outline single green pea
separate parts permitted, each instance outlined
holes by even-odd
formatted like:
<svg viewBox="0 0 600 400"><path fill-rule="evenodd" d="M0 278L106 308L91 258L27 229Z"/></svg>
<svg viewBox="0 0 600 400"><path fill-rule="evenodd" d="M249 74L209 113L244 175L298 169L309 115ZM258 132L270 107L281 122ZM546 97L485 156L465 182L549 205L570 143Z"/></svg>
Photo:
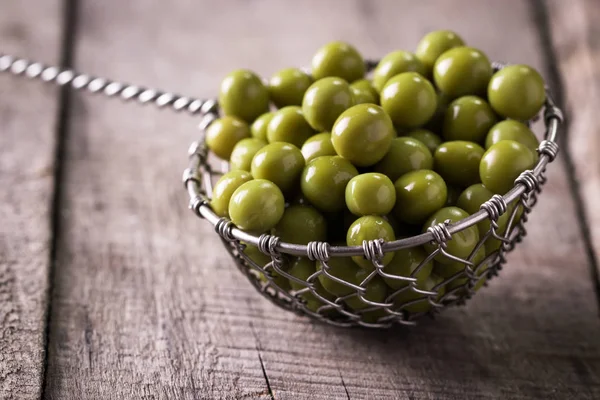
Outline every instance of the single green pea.
<svg viewBox="0 0 600 400"><path fill-rule="evenodd" d="M356 97L356 91L360 92L360 96L364 99L368 97L373 99L369 103L379 104L379 93L375 88L372 81L368 79L362 79L353 82L349 85L351 89L355 95L356 104L361 104ZM363 102L367 104L367 101ZM367 91L368 95L365 93Z"/></svg>
<svg viewBox="0 0 600 400"><path fill-rule="evenodd" d="M478 291L484 284L487 278L482 278L487 271L486 266L480 266L481 263L485 258L486 253L482 247L476 253L471 260L474 264L473 268L476 274L479 279L473 288L474 291ZM449 278L459 272L465 270L465 263L458 263L446 264L442 264L436 263L434 266L434 273L442 276L446 275L445 279ZM459 287L463 287L469 283L469 278L462 276L454 279L445 285L446 292L449 292ZM462 289L456 293L460 296L466 295L466 291Z"/></svg>
<svg viewBox="0 0 600 400"><path fill-rule="evenodd" d="M387 295L388 288L383 280L380 276L376 275L364 285L365 289L364 293L361 295L368 301L379 303L383 303ZM354 310L360 310L371 307L373 306L365 302L356 295L345 299L344 301L348 307ZM359 284L365 280L370 275L370 271L364 270L359 270L355 279Z"/></svg>
<svg viewBox="0 0 600 400"><path fill-rule="evenodd" d="M495 193L503 195L514 187L514 182L520 174L526 170L533 168L535 161L532 152L521 143L511 140L502 140L490 147L482 157L479 169L481 181L488 189Z"/></svg>
<svg viewBox="0 0 600 400"><path fill-rule="evenodd" d="M526 65L512 65L506 67L495 73L491 79L487 88L488 99L493 109L499 114L508 118L525 121L531 119L538 114L546 99L544 80L536 70Z"/></svg>
<svg viewBox="0 0 600 400"><path fill-rule="evenodd" d="M292 205L285 210L282 218L273 230L273 234L277 236L284 242L295 244L307 244L312 241L325 241L327 238L327 228L325 218L315 208L305 205Z"/></svg>
<svg viewBox="0 0 600 400"><path fill-rule="evenodd" d="M428 122L435 113L437 106L437 97L433 85L421 75L415 72L406 72L395 76L387 81L381 93L381 104L383 108L389 115L395 124L400 127L413 128L420 126Z"/></svg>
<svg viewBox="0 0 600 400"><path fill-rule="evenodd" d="M433 260L426 261L428 255L421 246L397 250L391 262L383 268L383 272L387 274L406 278L415 277L418 283L424 282L431 273L433 266ZM403 280L384 277L385 283L390 287L397 290L407 286L410 282ZM421 268L412 276L419 266Z"/></svg>
<svg viewBox="0 0 600 400"><path fill-rule="evenodd" d="M326 270L328 274L351 284L357 285L361 282L356 282L357 272L361 269L348 257L332 257L325 263L329 268L324 267L322 262L317 262L316 268L320 271L324 269ZM350 294L356 291L355 289L328 277L325 273L321 273L317 278L325 290L335 296L342 297Z"/></svg>
<svg viewBox="0 0 600 400"><path fill-rule="evenodd" d="M488 149L496 143L502 140L514 140L524 145L531 151L534 157L534 161L537 162L539 156L538 155L537 149L539 145L539 141L533 132L524 124L515 120L504 120L496 124L490 129L485 141L485 148Z"/></svg>
<svg viewBox="0 0 600 400"><path fill-rule="evenodd" d="M227 116L214 120L206 130L206 135L205 142L210 150L219 157L225 160L228 160L235 145L242 139L250 137L250 134L248 126L244 121L232 116Z"/></svg>
<svg viewBox="0 0 600 400"><path fill-rule="evenodd" d="M250 171L251 167L251 163L254 156L260 149L267 145L267 142L261 139L251 138L245 138L238 142L233 149L230 158L230 170L239 170Z"/></svg>
<svg viewBox="0 0 600 400"><path fill-rule="evenodd" d="M304 117L304 114L299 106L287 106L275 112L268 125L267 130L267 138L269 143L280 142L286 142L292 144L298 148L302 147L304 142L315 133Z"/></svg>
<svg viewBox="0 0 600 400"><path fill-rule="evenodd" d="M307 164L302 173L301 180L301 189L302 193L310 203L320 210L326 212L335 212L343 210L345 206L345 190L347 183L355 176L359 174L356 168L347 160L338 156L323 156L314 159Z"/></svg>
<svg viewBox="0 0 600 400"><path fill-rule="evenodd" d="M461 259L467 259L475 248L479 241L479 232L477 226L471 226L453 234L451 240L447 241L445 251L450 254ZM469 216L467 212L457 207L444 207L433 214L426 222L423 227L423 232L427 232L428 228L444 222L448 220L452 223L457 222ZM455 261L440 253L434 258L438 263L448 264ZM438 249L438 244L432 242L424 245L425 249L430 253Z"/></svg>
<svg viewBox="0 0 600 400"><path fill-rule="evenodd" d="M434 300L439 300L445 293L445 288L442 286L435 288L443 282L443 278L437 276L431 273L424 281L417 285L418 289L423 290L437 292L437 296L434 295L430 296L416 292L410 289L405 290L394 297L394 305L411 313L424 313L430 311L432 307L428 299L429 297L433 297Z"/></svg>
<svg viewBox="0 0 600 400"><path fill-rule="evenodd" d="M447 30L439 30L428 33L420 40L417 46L416 53L416 57L420 60L424 67L426 76L431 76L435 62L443 53L452 48L463 46L465 44L462 38L454 32Z"/></svg>
<svg viewBox="0 0 600 400"><path fill-rule="evenodd" d="M254 179L243 184L237 188L230 199L229 208L229 214L232 222L241 229L256 233L263 233L273 228L279 221L283 215L285 203L283 195L280 189L273 182L263 179Z"/></svg>
<svg viewBox="0 0 600 400"><path fill-rule="evenodd" d="M358 166L370 166L381 160L389 150L394 134L394 128L390 118L381 107L373 104L359 104L348 109L341 114L333 126L331 140L336 153Z"/></svg>
<svg viewBox="0 0 600 400"><path fill-rule="evenodd" d="M400 221L410 224L421 224L432 214L443 207L447 199L447 187L442 177L436 172L429 170L418 170L409 172L403 175L395 182L396 194L396 205L393 211Z"/></svg>
<svg viewBox="0 0 600 400"><path fill-rule="evenodd" d="M265 179L269 180L278 186L284 194L291 194L296 187L305 164L302 154L298 148L292 144L281 142L276 142L267 145L258 151L253 158L251 165L251 172L253 177L257 179Z"/></svg>
<svg viewBox="0 0 600 400"><path fill-rule="evenodd" d="M286 68L276 73L270 78L268 86L269 95L274 104L279 108L295 105L296 106L300 106L304 95L309 86L313 83L312 77L301 70L297 68Z"/></svg>
<svg viewBox="0 0 600 400"><path fill-rule="evenodd" d="M308 285L308 278L313 275L316 271L316 266L314 261L312 261L306 257L297 257L292 263L290 268L287 272L292 276L302 281L306 282L306 284L302 284L291 279L289 281L290 285L293 290L300 290L304 288Z"/></svg>
<svg viewBox="0 0 600 400"><path fill-rule="evenodd" d="M492 69L491 64L487 56L479 50L469 47L455 47L443 53L436 61L434 67L434 80L436 85L440 90L451 98L456 98L467 95L477 95L481 96L485 95L488 84L492 75Z"/></svg>
<svg viewBox="0 0 600 400"><path fill-rule="evenodd" d="M264 86L260 78L251 71L241 69L232 72L224 78L221 84L218 99L219 106L225 115L235 116L251 124L260 115L268 111L269 107L269 96L267 88Z"/></svg>
<svg viewBox="0 0 600 400"><path fill-rule="evenodd" d="M446 141L463 140L483 144L486 136L491 127L497 122L497 117L489 104L484 100L476 96L463 96L453 101L449 106L445 116L443 128L443 136Z"/></svg>
<svg viewBox="0 0 600 400"><path fill-rule="evenodd" d="M415 139L419 141L425 145L429 150L432 155L437 148L442 142L442 140L439 136L432 132L428 130L424 129L418 129L408 132L407 136ZM428 168L421 168L424 169L431 169L433 164Z"/></svg>
<svg viewBox="0 0 600 400"><path fill-rule="evenodd" d="M446 142L439 146L434 154L434 169L443 177L447 184L465 187L480 182L479 171L479 166L485 150L476 143L465 141L458 140Z"/></svg>
<svg viewBox="0 0 600 400"><path fill-rule="evenodd" d="M415 72L425 76L426 72L426 69L419 59L413 54L406 51L399 50L390 53L381 59L373 73L373 85L378 92L381 92L388 81L393 77L401 73L408 72Z"/></svg>
<svg viewBox="0 0 600 400"><path fill-rule="evenodd" d="M345 192L346 205L351 212L357 216L372 215L383 215L387 214L393 209L396 199L396 195L394 185L388 177L379 173L367 173L358 175L350 180L346 187Z"/></svg>
<svg viewBox="0 0 600 400"><path fill-rule="evenodd" d="M320 48L314 56L312 60L312 75L316 80L328 77L338 77L350 82L352 82L363 78L366 70L365 63L359 52L352 45L338 41L334 41Z"/></svg>
<svg viewBox="0 0 600 400"><path fill-rule="evenodd" d="M338 117L346 110L355 104L352 92L347 82L340 78L331 77L321 79L315 82L309 87L304 96L302 104L302 110L307 121L314 130L330 132Z"/></svg>
<svg viewBox="0 0 600 400"><path fill-rule="evenodd" d="M466 268L466 264L462 262L453 261L446 264L435 262L433 268L433 273L438 276L447 279L465 270ZM485 249L481 246L475 253L470 260L474 265L473 269L475 269L484 259L486 255ZM463 284L467 282L469 278L465 277L455 278L450 284L452 288L457 286L455 283Z"/></svg>
<svg viewBox="0 0 600 400"><path fill-rule="evenodd" d="M219 217L229 217L228 209L231 197L237 188L243 184L253 179L250 173L242 170L238 170L236 171L231 171L223 175L217 182L213 188L213 196L210 203L212 209Z"/></svg>
<svg viewBox="0 0 600 400"><path fill-rule="evenodd" d="M258 117L252 124L250 128L251 133L252 137L266 141L267 141L267 128L270 121L274 114L273 112L267 112Z"/></svg>
<svg viewBox="0 0 600 400"><path fill-rule="evenodd" d="M481 184L475 184L470 186L463 191L458 199L456 206L464 210L470 214L474 214L480 211L480 206L485 202L491 199L494 193ZM488 255L497 250L501 246L501 241L492 237L488 237L484 245L486 252ZM504 235L510 215L510 210L507 210L497 221L498 226L497 233L500 235ZM490 231L491 225L490 219L485 219L477 224L480 238L482 238ZM515 207L511 205L510 208Z"/></svg>
<svg viewBox="0 0 600 400"><path fill-rule="evenodd" d="M375 166L376 171L386 175L394 182L401 176L408 172L423 169L432 169L433 165L433 157L427 146L417 139L410 137L398 137L393 139L389 150L383 158Z"/></svg>
<svg viewBox="0 0 600 400"><path fill-rule="evenodd" d="M302 146L301 151L307 163L318 157L323 156L333 156L337 155L333 146L330 133L326 132L314 135L305 141Z"/></svg>
<svg viewBox="0 0 600 400"><path fill-rule="evenodd" d="M357 219L350 227L348 231L346 240L348 246L362 246L364 241L368 241L382 239L386 242L395 241L395 235L391 226L383 217L377 216L364 216ZM370 270L374 269L374 264L363 256L355 256L351 258L356 264L363 268ZM384 266L390 263L394 257L394 253L388 252L383 257L381 262Z"/></svg>

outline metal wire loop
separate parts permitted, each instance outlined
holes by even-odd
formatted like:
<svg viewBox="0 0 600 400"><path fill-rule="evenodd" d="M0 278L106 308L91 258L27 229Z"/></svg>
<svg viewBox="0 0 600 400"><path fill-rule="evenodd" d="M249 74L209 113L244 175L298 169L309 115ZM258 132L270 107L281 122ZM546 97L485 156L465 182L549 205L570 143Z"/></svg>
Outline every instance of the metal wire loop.
<svg viewBox="0 0 600 400"><path fill-rule="evenodd" d="M375 261L379 261L383 258L384 254L382 247L384 240L380 238L381 239L369 240L371 241L363 240L362 245L364 253L364 257L368 260Z"/></svg>
<svg viewBox="0 0 600 400"><path fill-rule="evenodd" d="M448 229L448 226L451 220L446 220L441 223L439 223L433 226L428 228L427 231L431 233L433 236L434 241L438 243L439 245L444 246L446 242L452 239L452 236Z"/></svg>
<svg viewBox="0 0 600 400"><path fill-rule="evenodd" d="M544 140L540 143L538 150L539 155L540 154L544 154L548 156L550 161L554 161L559 151L559 147L557 143L552 141Z"/></svg>
<svg viewBox="0 0 600 400"><path fill-rule="evenodd" d="M550 105L545 108L544 113L544 118L547 124L548 123L549 123L551 119L557 119L561 124L564 120L564 116L563 113L561 109L554 105Z"/></svg>
<svg viewBox="0 0 600 400"><path fill-rule="evenodd" d="M522 173L519 176L515 181L515 184L521 184L525 187L526 193L534 192L539 186L539 181L537 177L532 170L527 170Z"/></svg>
<svg viewBox="0 0 600 400"><path fill-rule="evenodd" d="M263 253L272 256L276 256L280 254L275 250L280 241L279 237L267 234L262 234L259 238L258 245L258 249Z"/></svg>
<svg viewBox="0 0 600 400"><path fill-rule="evenodd" d="M503 197L499 195L494 194L491 199L481 204L480 209L485 210L488 214L490 219L497 221L500 216L504 214L507 210L507 205Z"/></svg>
<svg viewBox="0 0 600 400"><path fill-rule="evenodd" d="M204 217L200 211L200 208L205 205L208 205L208 201L207 199L203 197L198 195L190 199L189 205L189 209L193 211L195 215L203 219Z"/></svg>
<svg viewBox="0 0 600 400"><path fill-rule="evenodd" d="M216 120L218 116L212 113L208 113L203 117L199 123L198 128L202 131L206 130L210 124Z"/></svg>
<svg viewBox="0 0 600 400"><path fill-rule="evenodd" d="M224 218L219 219L215 225L215 231L222 237L229 242L232 242L236 240L232 233L233 224L229 219L222 217Z"/></svg>
<svg viewBox="0 0 600 400"><path fill-rule="evenodd" d="M199 171L195 169L189 168L188 168L184 170L184 171L182 179L184 186L186 189L189 181L195 181L199 186L201 183L201 177Z"/></svg>
<svg viewBox="0 0 600 400"><path fill-rule="evenodd" d="M325 242L312 241L308 243L307 248L307 257L312 261L320 260L318 261L327 261L329 258L329 253L330 247L329 243Z"/></svg>

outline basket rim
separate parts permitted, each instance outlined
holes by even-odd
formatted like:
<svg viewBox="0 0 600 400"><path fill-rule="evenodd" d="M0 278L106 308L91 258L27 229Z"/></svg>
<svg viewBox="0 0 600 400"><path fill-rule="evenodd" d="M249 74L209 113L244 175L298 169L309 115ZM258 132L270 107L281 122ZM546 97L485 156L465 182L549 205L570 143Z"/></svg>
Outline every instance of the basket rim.
<svg viewBox="0 0 600 400"><path fill-rule="evenodd" d="M190 199L190 207L197 216L206 220L212 224L217 232L227 241L242 241L257 247L264 252L268 253L263 246L266 237L275 238L268 234L256 235L245 231L235 226L229 219L216 215L210 206L209 197L205 195L205 182L212 177L206 163L207 149L202 136L200 141L192 143L189 153L190 157L190 163L184 173L183 182ZM532 170L525 171L536 181L544 172L548 164L553 161L559 148L558 143L558 129L563 120L562 111L557 106L550 89L546 87L546 98L543 112L545 128L544 139L538 148L539 158L537 163ZM358 256L365 255L365 246L368 242L361 246L334 246L326 242L313 242L307 245L289 243L276 240L274 246L269 251L317 259L315 252L316 244L326 247L325 257ZM381 249L384 253L418 246L435 241L435 235L430 231L410 237L387 242L380 239ZM447 230L451 236L486 219L492 219L488 210L481 210L459 221L447 225ZM527 192L536 189L517 178L513 188L500 198L507 206ZM204 130L217 116L218 110L215 102L215 107L204 114L204 118L210 118L208 123L200 123L200 129ZM504 64L495 63L498 69L503 68Z"/></svg>

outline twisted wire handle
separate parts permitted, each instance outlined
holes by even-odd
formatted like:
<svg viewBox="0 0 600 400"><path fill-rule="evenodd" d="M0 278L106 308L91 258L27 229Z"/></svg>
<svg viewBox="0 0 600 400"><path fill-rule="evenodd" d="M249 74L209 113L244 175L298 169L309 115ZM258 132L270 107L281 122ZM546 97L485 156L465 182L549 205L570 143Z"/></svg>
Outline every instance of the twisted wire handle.
<svg viewBox="0 0 600 400"><path fill-rule="evenodd" d="M32 79L38 79L44 82L53 83L59 86L69 85L75 90L86 90L91 93L100 93L109 97L117 97L124 101L135 101L141 105L152 104L159 108L169 108L177 112L184 111L192 115L200 115L215 112L217 108L216 100L206 99L201 99L179 95L174 93L155 89L151 89L76 72L70 69L64 69L54 66L47 66L38 62L34 62L21 58L17 58L11 55L0 53L0 72L6 72L18 76L25 76Z"/></svg>

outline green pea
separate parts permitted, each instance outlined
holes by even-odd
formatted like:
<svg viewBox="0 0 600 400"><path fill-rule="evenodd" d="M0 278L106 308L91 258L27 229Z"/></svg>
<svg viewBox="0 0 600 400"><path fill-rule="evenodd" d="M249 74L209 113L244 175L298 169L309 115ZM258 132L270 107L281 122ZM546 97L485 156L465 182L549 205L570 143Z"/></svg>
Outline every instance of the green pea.
<svg viewBox="0 0 600 400"><path fill-rule="evenodd" d="M477 95L481 96L485 95L488 84L492 75L492 69L491 64L487 56L479 50L469 47L455 47L443 53L436 61L434 67L434 78L436 86L444 93L451 98L456 98L467 95Z"/></svg>
<svg viewBox="0 0 600 400"><path fill-rule="evenodd" d="M229 217L228 208L231 197L237 188L241 186L242 184L252 180L251 174L245 171L237 170L239 171L232 171L225 174L218 180L213 189L213 197L210 203L212 209L219 217Z"/></svg>
<svg viewBox="0 0 600 400"><path fill-rule="evenodd" d="M424 313L431 310L432 306L428 300L430 296L418 293L408 288L394 297L394 304L411 313ZM435 300L439 300L445 293L445 288L441 286L434 290L435 287L443 282L443 279L435 275L431 274L422 282L417 285L417 289L437 292L438 296L432 296ZM414 303L408 304L408 303L414 301Z"/></svg>
<svg viewBox="0 0 600 400"><path fill-rule="evenodd" d="M364 285L366 291L361 295L368 301L379 303L383 303L387 295L387 291L388 289L385 283L381 277L376 275L369 282ZM360 310L374 306L366 303L357 296L346 298L344 301L348 307L354 310ZM355 279L359 284L370 275L370 272L366 270L359 270Z"/></svg>
<svg viewBox="0 0 600 400"><path fill-rule="evenodd" d="M263 179L254 179L243 184L237 188L230 199L229 208L229 214L232 222L241 229L256 233L263 233L273 228L279 221L283 215L285 202L283 195L278 187L270 181Z"/></svg>
<svg viewBox="0 0 600 400"><path fill-rule="evenodd" d="M393 211L400 221L410 224L418 224L422 223L432 214L444 206L447 199L447 187L442 177L434 171L428 170L418 170L409 172L403 175L395 182L396 196L396 205Z"/></svg>
<svg viewBox="0 0 600 400"><path fill-rule="evenodd" d="M425 145L429 150L432 155L437 148L442 142L442 140L439 136L432 132L428 130L424 129L418 129L408 132L407 136L415 139L419 141ZM422 168L425 169L430 169L433 167L431 166L428 168Z"/></svg>
<svg viewBox="0 0 600 400"><path fill-rule="evenodd" d="M344 42L336 41L325 45L319 49L312 59L312 75L316 80L328 77L339 77L349 82L352 82L363 78L366 70L364 60L357 50L352 46Z"/></svg>
<svg viewBox="0 0 600 400"><path fill-rule="evenodd" d="M310 206L304 205L292 205L285 210L281 219L274 229L273 234L277 236L284 242L295 244L307 244L312 241L326 241L327 228L325 219L317 210Z"/></svg>
<svg viewBox="0 0 600 400"><path fill-rule="evenodd" d="M352 213L359 216L370 215L383 215L387 214L393 209L396 199L396 195L394 185L388 177L382 174L376 173L364 173L356 176L350 180L346 187L345 192L346 205Z"/></svg>
<svg viewBox="0 0 600 400"><path fill-rule="evenodd" d="M535 163L538 159L537 149L539 145L539 141L533 132L524 124L515 120L504 120L496 124L490 129L485 141L486 150L496 143L502 140L514 140L526 146L532 153Z"/></svg>
<svg viewBox="0 0 600 400"><path fill-rule="evenodd" d="M250 128L251 133L252 137L266 141L267 141L267 128L270 121L274 114L273 112L267 112L258 117L252 124Z"/></svg>
<svg viewBox="0 0 600 400"><path fill-rule="evenodd" d="M280 108L287 106L300 106L304 95L309 86L313 83L312 77L301 70L297 68L286 68L273 75L269 81L268 88L269 94L271 99L276 106Z"/></svg>
<svg viewBox="0 0 600 400"><path fill-rule="evenodd" d="M488 189L495 193L504 195L514 187L514 182L520 174L526 170L533 168L535 161L531 151L521 143L511 140L502 140L490 147L482 157L479 169L481 181Z"/></svg>
<svg viewBox="0 0 600 400"><path fill-rule="evenodd" d="M381 107L371 104L360 104L350 108L342 113L334 124L332 131L332 143L336 153L358 166L371 166L383 158L389 149L394 135L394 128L390 118Z"/></svg>
<svg viewBox="0 0 600 400"><path fill-rule="evenodd" d="M245 138L238 142L233 149L230 158L230 170L239 170L250 171L251 167L251 163L254 155L267 144L265 140L253 138Z"/></svg>
<svg viewBox="0 0 600 400"><path fill-rule="evenodd" d="M298 148L292 144L280 142L275 142L264 147L257 152L252 160L251 169L252 176L257 179L265 179L269 180L278 186L283 193L290 194L296 187L305 164L302 154Z"/></svg>
<svg viewBox="0 0 600 400"><path fill-rule="evenodd" d="M358 100L357 95L363 99L361 100L372 99L371 103L379 104L379 93L375 88L372 81L367 79L361 79L354 82L350 84L350 87L353 92L355 96L356 104L362 104ZM367 103L369 101L363 101L363 103Z"/></svg>
<svg viewBox="0 0 600 400"><path fill-rule="evenodd" d="M293 290L300 290L304 288L308 285L307 281L309 277L313 275L316 271L315 262L310 260L306 257L297 257L292 263L290 268L287 272L292 276L301 280L307 282L307 285L304 285L295 281L291 279L289 281L290 285Z"/></svg>
<svg viewBox="0 0 600 400"><path fill-rule="evenodd" d="M305 93L302 104L302 110L307 121L314 130L331 132L333 125L339 116L346 110L355 104L352 92L347 82L340 78L331 77L321 79L312 84Z"/></svg>
<svg viewBox="0 0 600 400"><path fill-rule="evenodd" d="M386 83L393 77L401 73L408 72L415 72L425 76L426 71L424 66L418 58L413 54L406 51L399 50L390 53L381 59L373 73L373 85L378 92L382 91Z"/></svg>
<svg viewBox="0 0 600 400"><path fill-rule="evenodd" d="M333 156L337 155L333 146L330 133L326 132L314 135L305 141L302 146L301 151L307 163L318 157L323 156Z"/></svg>
<svg viewBox="0 0 600 400"><path fill-rule="evenodd" d="M479 234L477 226L471 226L453 234L451 239L446 244L446 252L456 257L466 260L475 248L479 241ZM426 222L423 228L423 232L426 232L428 228L449 220L451 224L457 222L469 216L467 212L457 207L445 207L434 213ZM438 262L445 265L456 261L451 259L440 253L434 258ZM423 245L430 254L438 248L438 244L433 242Z"/></svg>
<svg viewBox="0 0 600 400"><path fill-rule="evenodd" d="M214 120L206 130L206 135L205 142L210 150L219 157L225 160L228 160L235 145L242 139L250 137L250 134L248 126L244 121L232 116L227 116Z"/></svg>
<svg viewBox="0 0 600 400"><path fill-rule="evenodd" d="M431 273L433 266L433 261L431 260L423 264L428 255L421 246L403 249L396 251L392 261L384 267L383 271L388 274L407 278L412 277L412 275L418 267L422 264L422 266L414 276L417 280L417 282L424 282ZM397 290L408 285L409 281L389 278L384 278L386 284L390 287Z"/></svg>
<svg viewBox="0 0 600 400"><path fill-rule="evenodd" d="M484 100L476 96L464 96L455 100L449 105L448 110L445 115L443 130L443 136L447 141L462 140L479 143L483 143L488 132L493 125L497 122L497 118L494 112L488 103Z"/></svg>
<svg viewBox="0 0 600 400"><path fill-rule="evenodd" d="M356 275L360 268L348 257L331 257L326 263L328 266L327 272L331 275L335 277L351 284L357 285L361 282L356 282ZM342 297L355 292L355 289L349 286L334 280L322 273L317 278L325 290L335 296ZM317 270L321 271L324 267L321 262L317 262Z"/></svg>
<svg viewBox="0 0 600 400"><path fill-rule="evenodd" d="M232 72L224 78L221 84L218 99L219 106L225 115L235 116L251 124L260 115L268 111L269 107L269 95L267 89L263 84L260 78L251 71L241 69Z"/></svg>
<svg viewBox="0 0 600 400"><path fill-rule="evenodd" d="M422 38L417 45L416 56L424 66L427 76L431 76L435 62L443 53L452 48L464 46L464 42L460 36L454 32L447 30L437 30L429 33Z"/></svg>
<svg viewBox="0 0 600 400"><path fill-rule="evenodd" d="M435 169L444 179L448 184L463 187L480 182L479 171L479 166L485 150L476 143L465 141L457 141L444 142L438 148L434 154L434 161Z"/></svg>
<svg viewBox="0 0 600 400"><path fill-rule="evenodd" d="M423 169L431 169L433 166L433 157L427 146L417 139L410 137L399 137L393 139L389 150L383 158L375 166L376 171L386 175L394 182L401 176L408 172Z"/></svg>
<svg viewBox="0 0 600 400"><path fill-rule="evenodd" d="M368 241L382 239L387 242L395 240L395 235L391 226L383 217L377 216L364 216L357 219L350 227L348 231L346 240L348 246L362 246L364 241ZM351 258L356 264L363 268L371 270L375 267L372 262L363 256L355 256ZM386 266L394 258L394 253L388 251L380 262Z"/></svg>
<svg viewBox="0 0 600 400"><path fill-rule="evenodd" d="M381 104L384 110L388 113L392 120L397 126L407 128L413 128L418 127L428 122L435 113L437 105L437 97L434 87L429 81L419 74L415 72L406 72L395 76L387 81L381 93Z"/></svg>
<svg viewBox="0 0 600 400"><path fill-rule="evenodd" d="M302 173L301 180L301 187L302 193L310 203L320 210L326 212L334 212L341 211L345 206L345 188L347 184L354 176L358 175L358 171L349 161L337 156L323 156L314 159L307 164Z"/></svg>
<svg viewBox="0 0 600 400"><path fill-rule="evenodd" d="M292 144L298 148L302 147L304 142L315 133L304 117L300 106L287 106L275 112L267 127L267 136L269 143L280 142L286 142Z"/></svg>
<svg viewBox="0 0 600 400"><path fill-rule="evenodd" d="M499 114L505 117L518 120L529 120L538 114L546 99L544 80L536 70L526 65L512 65L504 68L494 74L487 88L488 99L493 109Z"/></svg>

